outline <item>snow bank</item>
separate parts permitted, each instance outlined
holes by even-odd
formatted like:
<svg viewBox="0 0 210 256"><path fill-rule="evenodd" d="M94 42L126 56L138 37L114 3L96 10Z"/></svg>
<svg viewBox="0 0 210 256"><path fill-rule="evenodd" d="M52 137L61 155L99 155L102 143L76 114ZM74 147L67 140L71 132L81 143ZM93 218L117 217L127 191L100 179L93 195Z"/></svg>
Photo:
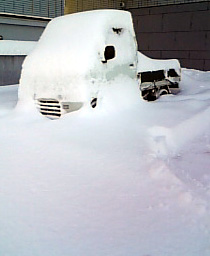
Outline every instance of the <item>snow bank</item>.
<svg viewBox="0 0 210 256"><path fill-rule="evenodd" d="M208 72L199 72L191 70L182 70L183 78L181 82L182 91L177 96L169 95L162 96L158 101L148 103L137 98L138 94L131 78L119 77L101 91L103 98L98 107L94 109L84 109L54 122L30 112L26 114L13 109L17 96L17 86L0 87L0 206L0 254L10 256L26 256L30 255L43 256L147 256L209 256L210 217L210 124L209 120L210 94L210 77ZM170 153L174 145L177 146L175 154Z"/></svg>
<svg viewBox="0 0 210 256"><path fill-rule="evenodd" d="M139 52L138 53L138 59L137 72L144 72L148 71L165 70L174 69L179 72L177 73L180 74L180 64L178 60L176 59L160 60L162 59L156 60L158 59L152 59Z"/></svg>
<svg viewBox="0 0 210 256"><path fill-rule="evenodd" d="M116 73L126 73L125 65L134 64L130 69L133 75L136 71L136 64L137 60L136 53L136 44L131 15L129 12L114 10L98 10L68 15L54 19L49 23L41 37L35 50L25 59L21 76L19 98L22 99L30 99L34 97L44 97L59 98L68 101L86 101L88 97L92 97L96 95L99 89L98 88L104 81L112 79ZM104 53L106 45L113 45L116 50L116 57L104 64ZM121 32L117 33L112 30L122 28Z"/></svg>
<svg viewBox="0 0 210 256"><path fill-rule="evenodd" d="M0 55L27 55L36 47L37 43L38 42L27 41L23 41L5 40L0 40Z"/></svg>

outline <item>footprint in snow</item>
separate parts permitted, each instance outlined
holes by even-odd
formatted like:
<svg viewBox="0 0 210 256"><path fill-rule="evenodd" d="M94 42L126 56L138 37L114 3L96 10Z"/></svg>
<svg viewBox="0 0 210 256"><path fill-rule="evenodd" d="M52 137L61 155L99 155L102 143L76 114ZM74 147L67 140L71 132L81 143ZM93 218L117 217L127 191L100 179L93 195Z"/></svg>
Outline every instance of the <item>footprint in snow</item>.
<svg viewBox="0 0 210 256"><path fill-rule="evenodd" d="M174 146L172 135L170 129L163 127L159 126L155 126L149 129L148 128L149 136L149 145L150 149L155 156L159 158L164 158L166 157L173 152Z"/></svg>

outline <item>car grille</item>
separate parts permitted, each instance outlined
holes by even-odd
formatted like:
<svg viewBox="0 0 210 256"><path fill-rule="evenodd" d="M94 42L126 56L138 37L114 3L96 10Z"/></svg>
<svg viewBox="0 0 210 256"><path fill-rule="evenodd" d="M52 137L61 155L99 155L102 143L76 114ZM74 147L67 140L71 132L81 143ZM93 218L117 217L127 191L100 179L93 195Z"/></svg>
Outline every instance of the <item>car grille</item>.
<svg viewBox="0 0 210 256"><path fill-rule="evenodd" d="M61 117L62 112L61 105L59 101L54 99L37 99L37 106L41 114L51 119L56 119Z"/></svg>

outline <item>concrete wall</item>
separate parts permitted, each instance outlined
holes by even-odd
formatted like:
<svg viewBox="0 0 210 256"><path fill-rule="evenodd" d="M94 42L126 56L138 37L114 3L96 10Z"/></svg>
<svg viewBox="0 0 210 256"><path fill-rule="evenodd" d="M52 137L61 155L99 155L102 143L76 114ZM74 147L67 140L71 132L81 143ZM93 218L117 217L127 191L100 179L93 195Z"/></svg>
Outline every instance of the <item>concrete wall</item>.
<svg viewBox="0 0 210 256"><path fill-rule="evenodd" d="M143 8L129 9L133 16L135 29L140 52L141 51L150 57L159 58L176 58L180 60L182 67L192 68L202 70L210 70L210 1L206 1L204 2L183 4L154 7L147 7Z"/></svg>
<svg viewBox="0 0 210 256"><path fill-rule="evenodd" d="M0 86L5 85L18 84L20 76L22 64L25 58L25 56L6 56L0 55Z"/></svg>

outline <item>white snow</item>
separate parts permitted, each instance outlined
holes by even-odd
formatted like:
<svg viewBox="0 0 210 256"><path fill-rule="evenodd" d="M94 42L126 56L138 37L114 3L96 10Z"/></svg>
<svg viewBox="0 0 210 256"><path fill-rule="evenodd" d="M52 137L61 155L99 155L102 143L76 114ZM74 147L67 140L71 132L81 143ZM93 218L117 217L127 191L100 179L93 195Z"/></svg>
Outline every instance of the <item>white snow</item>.
<svg viewBox="0 0 210 256"><path fill-rule="evenodd" d="M138 60L137 71L140 72L153 71L160 70L164 70L175 69L180 75L180 64L178 60L176 59L169 59L165 60L159 59L153 59L146 56L140 52L138 52Z"/></svg>
<svg viewBox="0 0 210 256"><path fill-rule="evenodd" d="M43 117L35 110L14 108L17 98L17 86L0 87L0 206L0 255L15 256L131 256L210 256L210 109L210 73L184 69L182 73L181 92L177 96L169 95L161 96L156 102L145 102L140 97L140 93L128 78L118 77L110 87L104 88L101 92L102 97L97 108L84 108L55 121Z"/></svg>
<svg viewBox="0 0 210 256"><path fill-rule="evenodd" d="M128 72L124 66L135 65L129 69L133 76L136 76L137 49L131 14L125 11L111 10L97 10L67 15L54 19L49 23L41 37L36 48L24 61L20 82L20 86L19 97L21 101L29 101L34 98L62 98L63 101L80 102L87 102L91 97L96 97L99 89L97 85L104 84L104 80L110 80L119 73L124 73ZM115 47L116 53L116 57L105 64L101 62L104 60L104 52L107 45L111 45ZM123 28L121 35L113 32L113 28Z"/></svg>
<svg viewBox="0 0 210 256"><path fill-rule="evenodd" d="M0 55L27 55L36 47L37 43L38 42L28 41L24 41L6 40L0 40Z"/></svg>

